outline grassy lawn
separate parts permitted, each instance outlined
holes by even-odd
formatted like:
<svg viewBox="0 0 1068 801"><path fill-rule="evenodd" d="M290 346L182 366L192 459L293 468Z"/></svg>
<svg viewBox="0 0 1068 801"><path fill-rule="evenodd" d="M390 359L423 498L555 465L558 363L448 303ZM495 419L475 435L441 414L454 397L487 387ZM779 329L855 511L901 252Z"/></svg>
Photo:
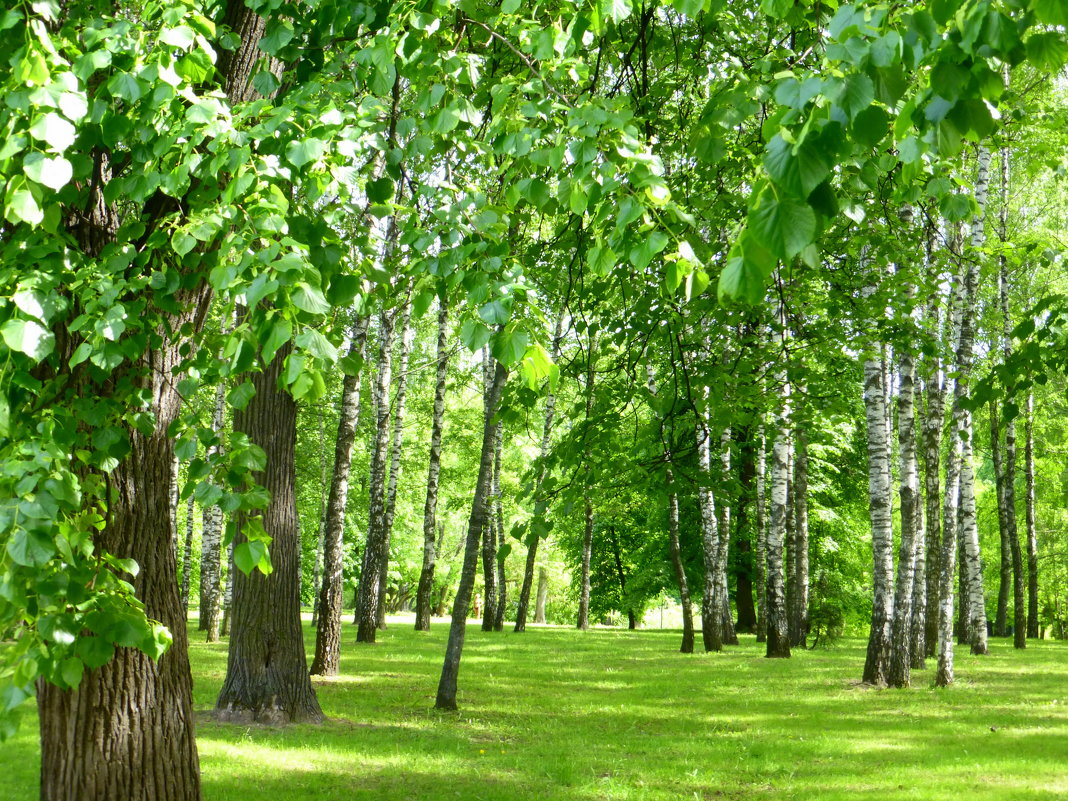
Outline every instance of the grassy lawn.
<svg viewBox="0 0 1068 801"><path fill-rule="evenodd" d="M584 634L566 629L534 627L524 635L485 633L470 627L460 677L460 713L446 716L431 710L448 627L441 621L429 635L412 632L409 621L396 621L374 646L357 646L347 625L340 678L315 681L327 724L276 729L216 725L207 716L225 673L226 647L194 641L192 653L205 798L212 801L264 798L274 801L361 799L388 801L463 799L471 801L749 799L1053 799L1068 796L1068 651L1062 643L1034 643L1021 655L1007 641L993 640L990 657L957 656L958 685L947 691L930 689L931 669L914 674L916 689L878 691L858 686L865 643L851 639L833 649L797 653L792 660L766 660L751 636L722 654L679 655L677 632L596 630ZM18 738L0 746L0 801L30 801L37 798L38 753L34 717L27 714ZM309 651L315 637L306 625Z"/></svg>

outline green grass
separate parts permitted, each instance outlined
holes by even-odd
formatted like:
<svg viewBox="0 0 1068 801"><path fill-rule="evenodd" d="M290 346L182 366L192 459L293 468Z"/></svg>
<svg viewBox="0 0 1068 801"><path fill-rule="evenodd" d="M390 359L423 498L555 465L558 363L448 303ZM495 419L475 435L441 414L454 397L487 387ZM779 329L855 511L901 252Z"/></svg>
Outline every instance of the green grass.
<svg viewBox="0 0 1068 801"><path fill-rule="evenodd" d="M413 633L409 623L396 622L371 646L355 646L352 627L346 626L341 678L315 682L328 723L275 729L214 724L207 716L225 672L226 644L208 646L193 632L192 660L205 798L209 801L266 798L270 801L405 800L535 801L741 799L1055 799L1068 795L1068 649L1061 643L1035 643L1017 654L1006 641L994 641L988 658L957 654L958 685L946 691L929 688L932 670L916 673L914 690L880 690L859 686L865 643L853 639L831 650L796 653L792 660L766 660L751 637L722 654L678 655L678 632L596 630L584 634L567 629L534 628L524 635L485 633L470 627L460 677L459 714L439 714L431 710L448 627L438 622L430 635ZM27 715L20 736L0 748L0 800L35 800L38 757L34 719ZM305 626L310 649L314 634Z"/></svg>

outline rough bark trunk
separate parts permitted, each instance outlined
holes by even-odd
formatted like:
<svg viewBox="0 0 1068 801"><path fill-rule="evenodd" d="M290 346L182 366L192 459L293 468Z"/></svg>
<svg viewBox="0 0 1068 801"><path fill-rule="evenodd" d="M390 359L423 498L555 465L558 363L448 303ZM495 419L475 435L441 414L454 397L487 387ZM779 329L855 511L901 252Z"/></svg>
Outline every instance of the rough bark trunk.
<svg viewBox="0 0 1068 801"><path fill-rule="evenodd" d="M546 503L543 497L543 486L546 472L544 464L550 448L555 409L555 395L550 387L545 404L545 413L540 450L541 465L537 476L534 494L535 506L534 515L536 520L545 518ZM525 630L539 544L541 538L538 532L531 532L528 536L528 547L524 570L524 575L517 608L514 632L521 632ZM557 318L552 345L551 355L554 364L559 362L563 334L564 314L562 309Z"/></svg>
<svg viewBox="0 0 1068 801"><path fill-rule="evenodd" d="M1026 523L1028 571L1028 596L1026 622L1026 634L1028 638L1039 638L1038 605L1038 556L1035 501L1035 471L1033 417L1033 395L1029 393L1026 400L1025 438Z"/></svg>
<svg viewBox="0 0 1068 801"><path fill-rule="evenodd" d="M41 801L157 801L198 801L200 797L198 760L196 752L186 632L172 554L168 505L169 474L174 453L164 420L150 438L131 430L131 452L111 475L112 493L108 527L94 539L97 550L136 560L141 570L133 581L138 597L145 601L145 614L169 627L175 642L158 663L134 648L117 648L113 659L103 667L85 672L77 690L67 691L40 682L37 688L41 738ZM156 402L180 401L176 394L164 389Z"/></svg>
<svg viewBox="0 0 1068 801"><path fill-rule="evenodd" d="M795 547L789 568L793 581L793 593L790 599L791 610L789 625L791 646L807 648L809 589L809 543L807 498L808 492L808 470L807 437L803 430L799 428L795 437L794 480L793 506L794 510L794 537Z"/></svg>
<svg viewBox="0 0 1068 801"><path fill-rule="evenodd" d="M221 549L223 522L223 515L219 506L211 506L203 511L200 587L200 608L199 629L206 632L206 642L216 642L219 637L220 594L221 590ZM212 426L221 441L225 417L225 386L221 383L216 389ZM218 451L218 447L212 447L209 452L209 457Z"/></svg>
<svg viewBox="0 0 1068 801"><path fill-rule="evenodd" d="M390 450L390 468L386 493L384 534L380 543L378 600L376 625L380 629L386 629L387 593L392 529L395 517L397 492L401 472L408 379L408 367L413 339L413 330L411 324L411 301L412 283L409 282L402 311L402 318L400 348L397 360L397 385L393 409L393 429Z"/></svg>
<svg viewBox="0 0 1068 801"><path fill-rule="evenodd" d="M348 498L352 459L356 433L359 423L362 370L355 375L346 375L342 384L341 401L335 445L334 462L323 526L323 579L317 603L319 614L317 622L315 653L311 669L313 675L333 676L337 674L339 667L343 597L344 524ZM358 317L353 326L349 355L357 356L362 363L366 347L368 321L366 317Z"/></svg>
<svg viewBox="0 0 1068 801"><path fill-rule="evenodd" d="M357 643L374 643L378 619L379 591L382 569L381 556L386 535L386 469L390 428L390 408L389 395L392 382L392 352L393 336L396 320L396 310L383 309L379 319L379 342L378 367L373 396L373 405L375 409L375 433L373 442L369 486L369 513L368 532L362 562L356 603Z"/></svg>
<svg viewBox="0 0 1068 801"><path fill-rule="evenodd" d="M756 639L758 643L766 641L767 631L766 580L766 541L767 537L765 484L766 464L766 448L764 430L761 425L758 435L759 443L756 464L756 508L755 513L756 529L755 533L756 541L755 568L757 613L756 620Z"/></svg>
<svg viewBox="0 0 1068 801"><path fill-rule="evenodd" d="M872 532L874 592L872 618L863 677L865 683L881 686L887 684L891 647L891 631L893 615L893 540L889 472L887 461L887 441L889 434L886 427L884 373L879 359L869 356L864 363L864 398L867 421L867 441L869 485L869 504Z"/></svg>
<svg viewBox="0 0 1068 801"><path fill-rule="evenodd" d="M493 469L493 460L497 425L494 420L499 404L500 395L507 377L507 370L498 362L495 367L492 381L486 390L483 434L477 483L470 516L461 575L453 610L447 649L437 693L435 707L444 710L456 710L457 683L469 608L476 575L480 541L489 515L488 498Z"/></svg>
<svg viewBox="0 0 1068 801"><path fill-rule="evenodd" d="M548 570L544 567L539 567L538 585L536 594L535 613L535 623L542 624L546 623L545 613L548 596Z"/></svg>
<svg viewBox="0 0 1068 801"><path fill-rule="evenodd" d="M257 722L275 725L293 722L321 722L323 716L309 678L300 615L299 536L294 485L296 429L296 405L291 395L279 387L284 361L291 348L287 345L280 349L272 361L250 379L257 392L245 408L234 413L234 430L245 433L251 442L264 449L267 468L255 478L272 496L263 514L263 528L271 536L270 551L273 570L268 576L254 570L249 576L239 571L234 575L233 623L226 677L216 703L216 716L219 720L242 723ZM240 519L234 540L237 546L246 541L247 520Z"/></svg>
<svg viewBox="0 0 1068 801"><path fill-rule="evenodd" d="M439 302L435 389L426 496L424 507L423 529L424 537L423 557L417 594L415 629L419 631L429 631L431 612L431 595L436 562L435 532L437 525L437 509L446 386L449 357L448 346L448 304L443 294Z"/></svg>
<svg viewBox="0 0 1068 801"><path fill-rule="evenodd" d="M610 543L612 547L613 557L620 586L620 592L621 604L624 608L628 616L628 628L633 631L636 627L636 617L632 608L628 603L626 588L626 578L618 536L614 526L609 526L607 530Z"/></svg>
<svg viewBox="0 0 1068 801"><path fill-rule="evenodd" d="M927 357L925 374L926 406L922 426L925 493L926 584L922 648L917 648L915 653L935 657L938 639L938 612L940 604L939 587L941 538L942 534L940 474L942 429L945 417L943 379L940 361L937 355ZM936 337L940 328L939 289L931 288L925 315L925 324L929 335Z"/></svg>
<svg viewBox="0 0 1068 801"><path fill-rule="evenodd" d="M770 658L789 658L791 654L788 627L788 613L785 594L783 556L788 510L788 487L792 445L790 433L790 389L786 369L781 369L777 376L781 387L782 405L776 416L776 432L772 452L770 499L771 507L771 516L766 538L766 656Z"/></svg>

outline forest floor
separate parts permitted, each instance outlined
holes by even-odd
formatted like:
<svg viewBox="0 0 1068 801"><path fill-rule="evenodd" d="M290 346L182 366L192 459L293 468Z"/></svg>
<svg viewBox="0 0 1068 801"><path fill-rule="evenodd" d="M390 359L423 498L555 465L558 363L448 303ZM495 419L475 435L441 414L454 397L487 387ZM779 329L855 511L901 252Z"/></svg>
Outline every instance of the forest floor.
<svg viewBox="0 0 1068 801"><path fill-rule="evenodd" d="M633 801L932 799L1059 799L1068 796L1068 648L1062 643L1031 643L1025 653L1014 653L1009 641L993 640L989 657L957 656L957 684L947 691L930 688L933 670L915 672L913 690L876 690L859 685L865 643L848 639L829 649L796 652L792 660L766 660L752 637L720 654L680 655L679 632L533 627L525 634L487 634L469 625L460 677L459 714L440 714L432 709L448 625L437 621L429 635L413 632L410 620L396 619L373 646L355 646L354 633L346 625L341 677L314 681L328 722L279 729L216 724L208 717L226 667L226 643L206 645L191 626L199 746L206 801L350 801L357 798L378 801L596 801L614 799ZM40 760L32 710L15 739L0 745L0 801L35 801ZM309 654L315 632L305 625Z"/></svg>

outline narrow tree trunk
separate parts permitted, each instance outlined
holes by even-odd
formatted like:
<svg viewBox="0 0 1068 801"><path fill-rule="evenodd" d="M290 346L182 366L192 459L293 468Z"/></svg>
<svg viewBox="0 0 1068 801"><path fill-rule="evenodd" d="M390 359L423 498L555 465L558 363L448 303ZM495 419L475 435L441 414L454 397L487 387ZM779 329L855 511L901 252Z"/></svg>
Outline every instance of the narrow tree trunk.
<svg viewBox="0 0 1068 801"><path fill-rule="evenodd" d="M587 492L584 507L584 529L583 546L580 581L580 595L577 622L577 628L585 632L589 627L590 578L590 565L592 553L592 542L594 527L594 512L592 502Z"/></svg>
<svg viewBox="0 0 1068 801"><path fill-rule="evenodd" d="M1014 647L1021 650L1026 647L1025 619L1026 615L1023 561L1017 526L1015 481L1017 464L1016 423L1013 417L1005 421L1005 450L1003 499L1007 538L1011 556L1011 570L1013 583ZM999 221L998 231L1002 246L1002 251L999 257L999 297L1003 324L1002 337L1003 359L1006 364L1012 357L1012 322L1009 303L1009 283L1008 264L1006 256L1010 169L1010 150L1004 146L1001 150L1001 175ZM1003 73L1008 84L1008 66Z"/></svg>
<svg viewBox="0 0 1068 801"><path fill-rule="evenodd" d="M555 408L555 395L551 388L547 394L545 404L545 413L540 450L541 463L536 481L534 493L534 523L543 522L546 512L546 503L543 497L543 487L546 474L545 463L550 447ZM532 530L528 536L528 545L523 578L516 614L515 632L521 632L525 629L539 543L541 539L540 532ZM552 345L551 355L554 364L559 362L563 334L564 314L562 309L557 318Z"/></svg>
<svg viewBox="0 0 1068 801"><path fill-rule="evenodd" d="M216 505L205 509L203 514L200 589L200 630L206 631L206 642L216 642L219 638L220 595L221 589L221 549L223 522L223 511ZM225 386L221 384L216 388L215 401L212 425L217 437L222 438L225 415ZM209 457L220 449L216 446L209 451Z"/></svg>
<svg viewBox="0 0 1068 801"><path fill-rule="evenodd" d="M171 546L176 565L178 554L178 520L179 498L179 484L178 480L180 464L176 454L172 460L170 478L169 509L170 523L170 527L172 538Z"/></svg>
<svg viewBox="0 0 1068 801"><path fill-rule="evenodd" d="M1026 625L1027 638L1039 638L1038 603L1038 554L1036 524L1034 439L1033 426L1033 395L1029 392L1026 401L1025 436L1026 523L1028 570L1028 595Z"/></svg>
<svg viewBox="0 0 1068 801"><path fill-rule="evenodd" d="M545 614L548 595L548 570L544 567L539 567L538 585L536 594L535 615L535 623L542 624L546 624L546 618Z"/></svg>
<svg viewBox="0 0 1068 801"><path fill-rule="evenodd" d="M417 593L415 629L419 631L430 631L431 597L436 560L435 533L437 522L436 514L440 471L445 397L449 356L448 349L448 303L443 294L439 301L436 377L427 485L423 524L424 542L422 565Z"/></svg>
<svg viewBox="0 0 1068 801"><path fill-rule="evenodd" d="M343 597L344 524L356 431L359 425L362 370L355 375L346 375L342 382L341 401L335 445L334 461L323 526L323 580L317 603L319 614L317 624L315 653L311 669L313 675L337 675L339 667ZM349 355L356 356L362 363L366 347L368 319L361 316L356 319L352 329Z"/></svg>
<svg viewBox="0 0 1068 801"><path fill-rule="evenodd" d="M772 452L770 499L771 513L766 538L766 656L770 658L789 658L791 654L784 577L783 554L787 523L789 494L788 489L792 445L790 435L790 387L785 369L781 369L778 375L782 396L782 405L776 417L776 432Z"/></svg>
<svg viewBox="0 0 1068 801"><path fill-rule="evenodd" d="M707 422L707 411L698 414L698 424L695 429L698 454L698 467L701 480L698 487L699 508L702 528L702 551L704 571L701 620L703 645L706 652L722 651L723 638L717 594L720 541L714 496L711 486L711 434ZM706 387L705 398L707 404L708 392Z"/></svg>
<svg viewBox="0 0 1068 801"><path fill-rule="evenodd" d="M969 436L962 444L961 493L960 507L961 535L964 544L965 574L967 597L966 633L972 654L981 655L988 653L987 634L987 623L980 551L976 515L976 505L974 491L974 475L972 465L972 441Z"/></svg>
<svg viewBox="0 0 1068 801"><path fill-rule="evenodd" d="M503 631L507 602L507 581L505 567L505 560L502 555L506 537L504 524L503 505L500 479L501 475L503 443L503 423L497 441L494 464L493 489L493 499L495 524L494 528L497 536L496 569L497 577L497 599L494 611L493 630L498 632Z"/></svg>
<svg viewBox="0 0 1068 801"><path fill-rule="evenodd" d="M390 428L390 387L392 383L392 349L397 310L383 309L380 315L378 367L373 396L375 412L375 431L370 469L368 534L364 551L357 594L357 643L374 643L378 622L379 590L383 568L381 557L385 547L386 529L386 469Z"/></svg>
<svg viewBox="0 0 1068 801"><path fill-rule="evenodd" d="M939 598L938 665L935 682L938 687L953 684L953 580L956 572L957 530L960 526L962 538L967 535L963 525L967 513L961 508L968 499L964 491L966 472L970 474L970 466L966 469L964 459L971 447L964 444L971 441L970 419L964 405L968 392L973 352L974 308L978 279L978 265L974 259L962 266L958 277L953 313L954 318L959 318L959 333L956 346L953 411L946 474L946 489L944 498L942 563L940 567ZM990 154L984 147L979 150L979 173L976 183L976 200L981 211L971 243L976 247L982 243L982 212L986 203ZM961 601L975 608L973 597ZM985 640L985 622L981 634Z"/></svg>
<svg viewBox="0 0 1068 801"><path fill-rule="evenodd" d="M998 596L995 620L993 627L993 635L999 637L1007 637L1007 623L1008 603L1012 581L1012 565L1011 550L1008 540L1007 509L1005 494L1005 470L1000 447L1000 431L998 423L998 410L996 402L992 400L989 405L989 415L992 458L995 480L1000 551L1000 562Z"/></svg>
<svg viewBox="0 0 1068 801"><path fill-rule="evenodd" d="M233 592L234 563L233 556L234 546L232 540L227 550L227 561L226 559L227 570L224 582L220 631L220 636L228 636L230 633L230 626Z"/></svg>
<svg viewBox="0 0 1068 801"><path fill-rule="evenodd" d="M233 623L226 677L215 706L218 720L241 723L259 722L275 725L293 722L319 722L324 719L309 677L304 649L300 612L299 538L295 493L296 405L291 395L279 387L289 344L280 349L273 360L251 379L256 392L244 410L235 411L233 428L265 451L266 469L255 478L272 496L263 514L263 527L271 538L270 549L273 572L268 576L254 570L249 576L239 571L234 578ZM246 541L247 520L239 519L235 547Z"/></svg>
<svg viewBox="0 0 1068 801"><path fill-rule="evenodd" d="M183 562L181 592L182 605L184 612L184 619L188 618L192 570L192 558L195 508L195 497L190 493L186 507L185 534L183 553Z"/></svg>
<svg viewBox="0 0 1068 801"><path fill-rule="evenodd" d="M628 602L626 587L626 578L619 541L615 526L607 526L609 542L612 547L613 556L620 587L621 604L628 616L628 628L633 631L636 627L636 617L632 608Z"/></svg>
<svg viewBox="0 0 1068 801"><path fill-rule="evenodd" d="M759 443L756 464L756 509L755 513L756 529L755 535L756 541L755 567L757 612L756 639L758 643L766 641L767 631L766 583L767 537L765 477L766 471L766 448L764 430L762 425L758 432Z"/></svg>
<svg viewBox="0 0 1068 801"><path fill-rule="evenodd" d="M735 440L739 453L738 484L739 489L734 526L737 560L734 574L736 585L737 632L752 633L756 631L757 616L753 593L753 583L756 570L754 563L754 546L755 538L754 527L750 522L754 515L752 508L755 502L756 448L752 438L753 429L751 424L737 430Z"/></svg>
<svg viewBox="0 0 1068 801"><path fill-rule="evenodd" d="M492 633L498 592L496 562L497 552L497 520L495 500L499 489L496 466L496 456L500 447L503 434L502 421L497 422L494 437L494 460L490 483L490 490L487 499L487 513L488 521L483 533L482 555L483 565L484 596L482 630ZM494 374L493 365L497 362L490 356L488 346L484 351L484 365L486 381L486 393L490 390Z"/></svg>
<svg viewBox="0 0 1068 801"><path fill-rule="evenodd" d="M393 430L390 448L390 464L388 484L386 493L384 534L380 543L378 600L376 625L380 629L386 629L386 597L388 586L388 571L393 523L395 518L396 502L401 466L408 380L408 367L413 338L413 330L411 324L411 299L412 285L410 281L402 310L402 319L400 349L397 361L397 385L393 413Z"/></svg>
<svg viewBox="0 0 1068 801"><path fill-rule="evenodd" d="M717 511L719 544L717 550L716 583L716 596L719 613L719 623L723 643L729 645L738 645L738 640L734 625L729 595L728 574L729 553L731 542L731 508L726 490L731 480L731 450L732 434L729 426L721 433L720 444L720 486L724 488Z"/></svg>
<svg viewBox="0 0 1068 801"><path fill-rule="evenodd" d="M900 503L901 533L891 635L891 657L886 681L892 687L908 687L910 682L913 613L912 609L917 545L923 538L922 529L917 530L918 510L920 504L915 422L915 374L914 359L906 346L898 350L899 393L898 398L898 420L900 479L899 495ZM911 291L908 295L911 304Z"/></svg>
<svg viewBox="0 0 1068 801"><path fill-rule="evenodd" d="M936 656L940 602L939 590L941 566L940 553L942 534L940 474L942 428L945 417L943 379L940 361L937 355L927 357L925 374L926 406L923 421L923 450L925 493L926 593L923 630L924 634L923 648L916 651L930 657ZM936 337L940 328L939 291L936 287L930 287L925 323L929 334Z"/></svg>
<svg viewBox="0 0 1068 801"><path fill-rule="evenodd" d="M437 709L456 710L457 682L469 608L476 575L480 543L489 513L488 497L493 469L493 461L497 426L494 418L498 409L500 396L507 377L507 370L498 362L495 366L493 377L485 395L484 425L478 476L467 533L463 565L452 615L449 638L435 705Z"/></svg>
<svg viewBox="0 0 1068 801"><path fill-rule="evenodd" d="M321 577L323 554L325 546L326 504L326 464L324 415L321 406L318 413L319 430L320 486L320 508L318 533L313 570L313 599L311 625L317 626L319 611L319 604L321 585Z"/></svg>
<svg viewBox="0 0 1068 801"><path fill-rule="evenodd" d="M884 374L880 360L869 356L864 363L864 397L867 421L867 439L869 486L869 504L872 533L874 589L872 619L863 678L864 683L880 686L887 684L891 647L891 631L893 615L893 540L889 472L887 461L887 441L889 434L886 428Z"/></svg>
<svg viewBox="0 0 1068 801"><path fill-rule="evenodd" d="M807 498L808 492L808 466L807 435L799 426L795 439L794 478L794 535L795 547L792 560L789 567L793 582L794 593L791 598L790 637L792 646L807 648L809 589L809 543Z"/></svg>

